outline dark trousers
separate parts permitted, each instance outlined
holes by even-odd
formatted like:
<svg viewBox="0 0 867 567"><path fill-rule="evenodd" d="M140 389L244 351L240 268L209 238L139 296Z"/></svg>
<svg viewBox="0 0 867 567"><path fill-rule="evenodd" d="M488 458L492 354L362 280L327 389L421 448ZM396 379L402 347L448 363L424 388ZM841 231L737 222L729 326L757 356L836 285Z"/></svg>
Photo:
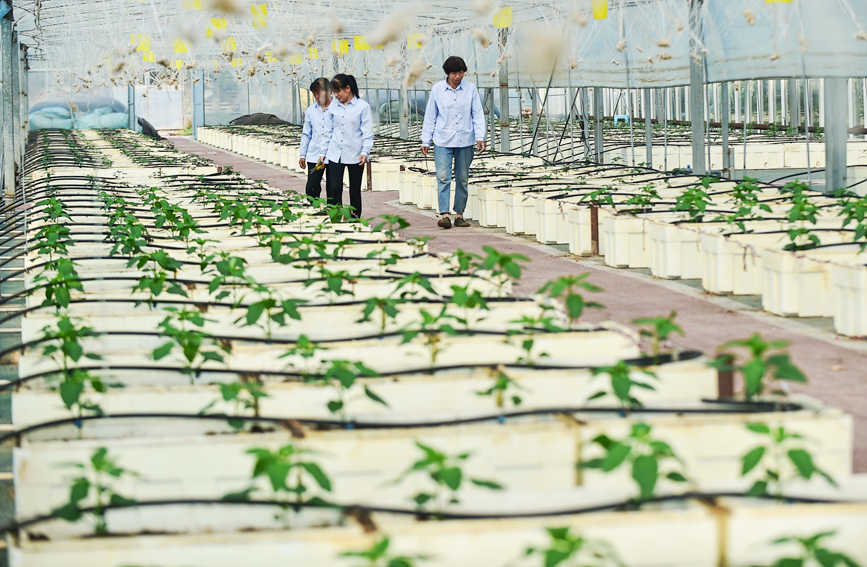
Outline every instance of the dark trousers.
<svg viewBox="0 0 867 567"><path fill-rule="evenodd" d="M321 193L321 181L328 168L327 166L317 171L315 168L317 164L314 162L307 162L308 171L308 175L306 187L306 196L314 198L319 198ZM327 186L328 178L326 175L326 188Z"/></svg>
<svg viewBox="0 0 867 567"><path fill-rule="evenodd" d="M356 218L360 218L362 210L361 187L364 170L364 166L357 164L345 164L329 162L328 167L328 176L326 185L327 189L328 205L342 204L344 170L348 168L349 174L349 186L350 204L354 209L352 215Z"/></svg>

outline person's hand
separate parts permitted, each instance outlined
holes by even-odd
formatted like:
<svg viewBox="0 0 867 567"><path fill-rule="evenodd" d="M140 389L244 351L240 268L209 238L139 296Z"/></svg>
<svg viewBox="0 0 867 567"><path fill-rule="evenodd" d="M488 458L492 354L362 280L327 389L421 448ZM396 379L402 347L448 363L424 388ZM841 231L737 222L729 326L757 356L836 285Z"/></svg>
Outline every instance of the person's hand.
<svg viewBox="0 0 867 567"><path fill-rule="evenodd" d="M486 145L484 141L480 140L476 142L476 146L479 151L480 152L484 152L486 147Z"/></svg>
<svg viewBox="0 0 867 567"><path fill-rule="evenodd" d="M421 148L421 152L424 157L427 157L430 149L428 146L422 146Z"/></svg>
<svg viewBox="0 0 867 567"><path fill-rule="evenodd" d="M301 157L299 161L299 164L302 169L306 169L307 167L306 158Z"/></svg>
<svg viewBox="0 0 867 567"><path fill-rule="evenodd" d="M359 165L365 165L368 161L368 156L362 154L359 159Z"/></svg>
<svg viewBox="0 0 867 567"><path fill-rule="evenodd" d="M321 156L318 161L319 164L323 164L325 159L325 156Z"/></svg>

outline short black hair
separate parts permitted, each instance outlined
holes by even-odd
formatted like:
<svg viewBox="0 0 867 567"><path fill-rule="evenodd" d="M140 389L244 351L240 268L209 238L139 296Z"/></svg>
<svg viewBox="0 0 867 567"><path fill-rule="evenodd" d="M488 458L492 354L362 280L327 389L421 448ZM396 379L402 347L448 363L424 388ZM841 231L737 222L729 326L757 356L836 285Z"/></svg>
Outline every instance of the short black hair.
<svg viewBox="0 0 867 567"><path fill-rule="evenodd" d="M443 70L447 75L451 73L458 72L462 71L466 73L467 71L467 67L465 61L461 57L453 56L449 56L445 61L443 65Z"/></svg>
<svg viewBox="0 0 867 567"><path fill-rule="evenodd" d="M311 84L309 90L314 93L322 91L329 92L330 90L330 84L327 78L320 77L314 80Z"/></svg>

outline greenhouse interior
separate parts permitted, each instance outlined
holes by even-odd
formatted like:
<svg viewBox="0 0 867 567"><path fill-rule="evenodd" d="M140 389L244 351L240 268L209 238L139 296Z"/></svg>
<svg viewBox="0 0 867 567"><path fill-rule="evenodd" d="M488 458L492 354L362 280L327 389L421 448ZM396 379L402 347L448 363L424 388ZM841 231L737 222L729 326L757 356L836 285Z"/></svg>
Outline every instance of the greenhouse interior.
<svg viewBox="0 0 867 567"><path fill-rule="evenodd" d="M867 0L432 0L424 5L406 0L0 0L0 466L0 567L584 567L867 567Z"/></svg>

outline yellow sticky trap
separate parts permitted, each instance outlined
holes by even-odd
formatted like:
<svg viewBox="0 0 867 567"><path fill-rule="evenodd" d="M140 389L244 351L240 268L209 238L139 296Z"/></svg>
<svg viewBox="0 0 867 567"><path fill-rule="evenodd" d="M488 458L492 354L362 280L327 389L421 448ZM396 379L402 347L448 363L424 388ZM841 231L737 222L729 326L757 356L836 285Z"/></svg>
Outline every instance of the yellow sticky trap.
<svg viewBox="0 0 867 567"><path fill-rule="evenodd" d="M243 61L241 58L233 58L232 61L232 67L238 67L242 65Z"/></svg>
<svg viewBox="0 0 867 567"><path fill-rule="evenodd" d="M420 41L424 34L422 33L409 33L408 36L407 43L408 49L421 49L422 45Z"/></svg>
<svg viewBox="0 0 867 567"><path fill-rule="evenodd" d="M765 0L766 5L767 4L778 4L776 3L788 4L792 3L792 0Z"/></svg>
<svg viewBox="0 0 867 567"><path fill-rule="evenodd" d="M130 46L137 44L136 51L145 53L150 52L150 36L146 34L131 34Z"/></svg>
<svg viewBox="0 0 867 567"><path fill-rule="evenodd" d="M513 25L513 11L512 7L501 8L494 16L493 19L494 26L501 29L508 28Z"/></svg>
<svg viewBox="0 0 867 567"><path fill-rule="evenodd" d="M202 0L182 0L182 8L186 10L202 10L203 8L202 4Z"/></svg>
<svg viewBox="0 0 867 567"><path fill-rule="evenodd" d="M288 58L288 61L290 65L301 65L303 61L302 55L298 54L299 55L294 55Z"/></svg>
<svg viewBox="0 0 867 567"><path fill-rule="evenodd" d="M332 49L334 53L347 54L349 50L349 44L348 40L334 40L333 42Z"/></svg>
<svg viewBox="0 0 867 567"><path fill-rule="evenodd" d="M155 60L155 54L152 52L142 53L142 60L145 62L154 62Z"/></svg>
<svg viewBox="0 0 867 567"><path fill-rule="evenodd" d="M214 30L227 29L228 23L225 18L211 18L209 27L206 30L205 34L206 38L212 38Z"/></svg>
<svg viewBox="0 0 867 567"><path fill-rule="evenodd" d="M593 16L595 20L607 19L608 11L608 0L592 0L592 6Z"/></svg>
<svg viewBox="0 0 867 567"><path fill-rule="evenodd" d="M354 38L354 51L363 51L371 49L371 45L366 41L366 37L357 35Z"/></svg>
<svg viewBox="0 0 867 567"><path fill-rule="evenodd" d="M181 69L184 67L184 63L182 59L176 59L174 62L174 64L175 68L180 70Z"/></svg>
<svg viewBox="0 0 867 567"><path fill-rule="evenodd" d="M267 27L267 4L262 3L260 4L251 4L250 8L251 10L253 28L263 28Z"/></svg>
<svg viewBox="0 0 867 567"><path fill-rule="evenodd" d="M234 37L229 37L221 43L224 51L231 52L237 51L237 45L236 41Z"/></svg>
<svg viewBox="0 0 867 567"><path fill-rule="evenodd" d="M310 47L308 50L308 59L318 59L319 57L318 47Z"/></svg>
<svg viewBox="0 0 867 567"><path fill-rule="evenodd" d="M174 39L173 49L174 53L179 53L177 54L185 53L189 53L189 45L186 41L179 39Z"/></svg>
<svg viewBox="0 0 867 567"><path fill-rule="evenodd" d="M271 52L265 52L265 55L268 62L276 62L279 60L271 54L273 53Z"/></svg>

